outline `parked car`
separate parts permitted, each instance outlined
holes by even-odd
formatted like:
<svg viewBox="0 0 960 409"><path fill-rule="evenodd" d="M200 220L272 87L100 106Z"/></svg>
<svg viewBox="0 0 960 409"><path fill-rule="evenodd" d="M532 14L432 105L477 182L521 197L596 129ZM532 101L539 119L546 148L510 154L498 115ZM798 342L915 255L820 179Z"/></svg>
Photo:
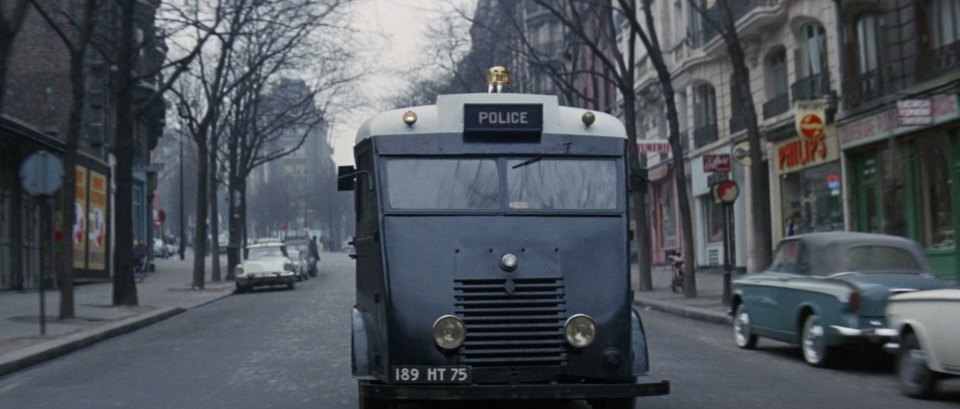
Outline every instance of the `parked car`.
<svg viewBox="0 0 960 409"><path fill-rule="evenodd" d="M301 281L309 279L307 260L306 259L306 254L295 248L287 247L288 256L296 265L297 281Z"/></svg>
<svg viewBox="0 0 960 409"><path fill-rule="evenodd" d="M285 285L291 290L295 288L297 264L289 258L286 248L283 244L270 242L250 245L245 250L245 260L235 268L237 292L244 292L258 286L279 285Z"/></svg>
<svg viewBox="0 0 960 409"><path fill-rule="evenodd" d="M919 398L929 398L933 394L938 378L946 376L960 376L960 326L957 321L960 316L960 289L938 289L940 290L919 291L895 295L890 298L887 308L886 314L890 327L896 330L898 338L885 346L889 351L897 354L897 371L902 391L909 396Z"/></svg>
<svg viewBox="0 0 960 409"><path fill-rule="evenodd" d="M296 248L304 259L304 263L307 268L308 275L312 277L316 277L318 272L317 268L317 264L320 260L319 259L313 260L310 254L309 249L310 238L298 236L289 236L284 240L284 244L289 248Z"/></svg>
<svg viewBox="0 0 960 409"><path fill-rule="evenodd" d="M867 342L881 344L896 335L896 331L886 325L885 311L888 298L892 293L941 288L946 285L934 277L918 243L905 238L867 233L833 232L805 234L784 239L775 250L772 263L765 271L738 277L732 284L732 308L736 346L747 349L754 348L760 336L800 345L806 362L814 366L826 366L830 364L837 346Z"/></svg>

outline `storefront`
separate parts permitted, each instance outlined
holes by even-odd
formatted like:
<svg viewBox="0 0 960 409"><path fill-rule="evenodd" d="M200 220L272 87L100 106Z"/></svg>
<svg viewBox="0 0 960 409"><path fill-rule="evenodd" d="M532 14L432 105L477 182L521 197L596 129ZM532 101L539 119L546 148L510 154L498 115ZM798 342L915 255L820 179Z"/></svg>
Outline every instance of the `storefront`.
<svg viewBox="0 0 960 409"><path fill-rule="evenodd" d="M960 181L960 111L955 93L930 96L931 109L925 124L904 125L903 115L894 107L866 117L857 118L839 126L840 141L848 163L851 224L852 230L900 235L916 240L922 245L933 269L943 278L956 279L959 263L955 244L960 237L960 213L953 209L960 200L960 188L955 181Z"/></svg>
<svg viewBox="0 0 960 409"><path fill-rule="evenodd" d="M58 155L62 153L63 145L61 141L41 132L26 124L8 117L0 117L0 289L11 289L18 290L36 288L39 281L40 267L41 218L57 219L54 214L42 214L39 201L22 190L19 180L19 166L31 154L40 150L50 151ZM54 203L54 212L62 208L59 198Z"/></svg>
<svg viewBox="0 0 960 409"><path fill-rule="evenodd" d="M680 230L675 178L670 166L664 162L662 165L650 170L648 176L650 181L649 200L649 212L651 235L651 243L653 251L652 258L653 264L664 264L669 262L668 254L681 250L681 234Z"/></svg>
<svg viewBox="0 0 960 409"><path fill-rule="evenodd" d="M696 258L699 268L716 268L723 266L725 250L723 240L724 212L723 205L716 203L710 190L711 181L719 178L733 180L744 190L749 189L743 166L735 161L730 160L730 172L713 172L705 168L704 156L713 156L730 155L731 146L724 146L704 155L690 159L692 201L694 212L693 218L696 228L694 229ZM736 266L741 267L746 264L746 228L739 228L746 225L746 194L741 194L739 199L733 203L732 218L730 225L735 240L734 247L736 254Z"/></svg>
<svg viewBox="0 0 960 409"><path fill-rule="evenodd" d="M771 150L773 182L773 191L771 197L775 204L773 208L773 219L781 221L773 226L775 243L784 237L805 233L844 230L842 186L842 170L836 134L836 127L832 125L824 125L819 132L813 133L809 136L798 135L775 142Z"/></svg>

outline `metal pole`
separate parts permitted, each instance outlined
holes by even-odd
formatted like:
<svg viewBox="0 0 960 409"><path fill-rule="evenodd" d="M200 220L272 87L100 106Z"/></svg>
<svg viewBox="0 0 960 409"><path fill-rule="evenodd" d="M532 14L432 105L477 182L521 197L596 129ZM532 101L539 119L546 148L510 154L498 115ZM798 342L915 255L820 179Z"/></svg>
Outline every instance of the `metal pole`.
<svg viewBox="0 0 960 409"><path fill-rule="evenodd" d="M724 252L723 292L722 297L722 301L724 305L731 305L731 283L732 261L731 259L732 235L730 231L730 227L729 214L730 204L723 202L723 230Z"/></svg>
<svg viewBox="0 0 960 409"><path fill-rule="evenodd" d="M180 260L185 260L185 255L186 242L185 227L184 202L184 182L183 159L183 135L178 133L179 147L179 225L179 229L180 243L178 248Z"/></svg>

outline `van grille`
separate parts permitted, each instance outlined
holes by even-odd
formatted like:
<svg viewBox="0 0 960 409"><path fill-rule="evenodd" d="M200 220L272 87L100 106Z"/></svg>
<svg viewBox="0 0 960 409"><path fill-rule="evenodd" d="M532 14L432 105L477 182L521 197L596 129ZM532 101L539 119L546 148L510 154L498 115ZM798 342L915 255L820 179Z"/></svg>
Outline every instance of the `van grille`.
<svg viewBox="0 0 960 409"><path fill-rule="evenodd" d="M563 340L563 325L566 320L563 278L512 278L508 279L455 279L456 313L464 320L467 334L461 353L461 363L477 366L560 365L566 361L566 351Z"/></svg>

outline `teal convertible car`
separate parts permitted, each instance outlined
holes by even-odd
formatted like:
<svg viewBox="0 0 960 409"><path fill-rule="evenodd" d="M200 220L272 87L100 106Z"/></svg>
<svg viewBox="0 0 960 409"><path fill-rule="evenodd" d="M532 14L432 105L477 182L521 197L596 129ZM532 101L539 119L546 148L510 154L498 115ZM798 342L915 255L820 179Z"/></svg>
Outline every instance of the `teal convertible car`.
<svg viewBox="0 0 960 409"><path fill-rule="evenodd" d="M806 362L814 366L828 366L837 346L867 342L881 344L898 334L886 324L885 311L888 298L893 294L945 287L944 283L934 277L918 243L904 238L876 234L840 232L806 234L787 238L779 243L768 270L739 277L732 284L732 307L735 341L740 348L753 349L759 336L800 345Z"/></svg>

